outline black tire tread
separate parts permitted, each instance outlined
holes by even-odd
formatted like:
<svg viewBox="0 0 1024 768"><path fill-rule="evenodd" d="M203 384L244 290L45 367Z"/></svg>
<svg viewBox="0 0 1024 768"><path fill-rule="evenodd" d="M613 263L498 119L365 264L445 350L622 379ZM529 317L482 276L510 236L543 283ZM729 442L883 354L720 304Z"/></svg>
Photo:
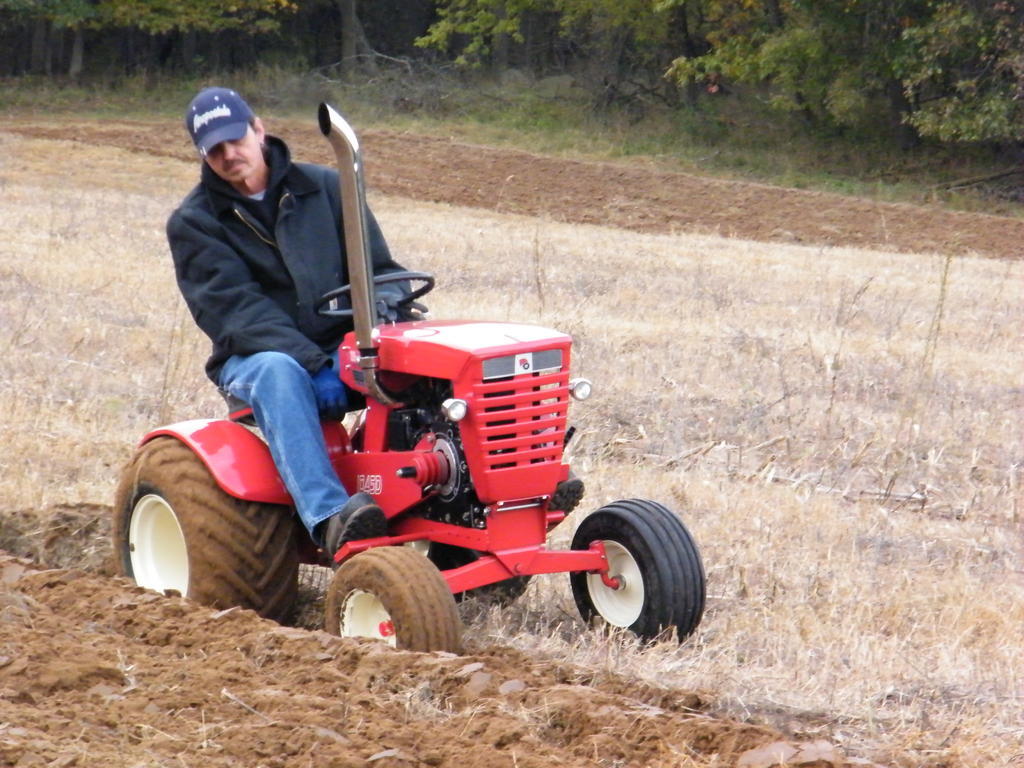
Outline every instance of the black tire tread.
<svg viewBox="0 0 1024 768"><path fill-rule="evenodd" d="M646 513L646 518L676 553L683 556L674 558L670 561L676 574L673 583L679 585L700 584L702 589L696 590L684 589L673 601L677 611L670 623L680 627L686 626L696 628L702 618L705 601L705 575L699 553L692 537L679 517L659 503L646 500L636 500L637 506Z"/></svg>
<svg viewBox="0 0 1024 768"><path fill-rule="evenodd" d="M593 540L614 540L629 548L644 575L645 602L640 616L630 629L642 638L655 639L667 629L674 629L680 641L693 632L699 624L704 610L706 585L704 569L694 540L680 519L663 505L649 500L630 499L611 502L583 520L575 533L572 544L572 549L587 549ZM570 581L576 605L586 622L597 613L590 599L585 573L570 573Z"/></svg>

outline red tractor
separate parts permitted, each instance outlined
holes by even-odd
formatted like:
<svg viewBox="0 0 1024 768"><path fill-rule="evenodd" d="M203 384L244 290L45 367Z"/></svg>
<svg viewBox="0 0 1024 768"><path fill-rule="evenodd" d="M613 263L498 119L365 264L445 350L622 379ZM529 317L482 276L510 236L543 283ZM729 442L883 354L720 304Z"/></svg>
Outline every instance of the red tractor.
<svg viewBox="0 0 1024 768"><path fill-rule="evenodd" d="M147 588L174 591L215 607L244 606L276 620L287 619L296 599L299 562L337 567L326 598L326 630L345 636L380 638L404 649L459 651L462 631L454 597L477 594L508 598L520 594L533 574L568 572L575 601L585 621L596 617L648 639L670 634L682 639L699 626L705 602L705 574L695 542L678 517L656 501L624 500L612 503L581 519L568 550L548 549L545 538L579 503L584 488L562 457L573 430L566 424L569 401L589 395L589 381L569 378L572 338L556 331L526 324L421 320L378 325L374 305L374 284L407 279L419 286L405 301L420 297L434 285L430 274L405 272L372 278L366 241L361 157L357 138L342 117L324 103L319 110L319 127L335 149L340 173L350 284L322 296L319 312L351 314L355 326L340 346L341 378L349 388L365 396L365 409L350 430L338 421L322 423L331 461L347 490L371 493L389 518L388 536L345 544L338 552L317 551L292 509L290 499L263 440L244 424L245 408L225 419L187 421L156 429L144 437L118 486L113 533L119 571ZM336 310L341 295L349 295L352 309Z"/></svg>

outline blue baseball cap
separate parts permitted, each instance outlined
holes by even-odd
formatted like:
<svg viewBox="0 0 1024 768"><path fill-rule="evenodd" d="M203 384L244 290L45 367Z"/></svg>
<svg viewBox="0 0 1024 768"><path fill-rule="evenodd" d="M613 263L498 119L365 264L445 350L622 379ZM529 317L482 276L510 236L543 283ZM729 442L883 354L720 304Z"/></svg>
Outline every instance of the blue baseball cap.
<svg viewBox="0 0 1024 768"><path fill-rule="evenodd" d="M249 123L255 116L248 104L233 90L219 87L208 87L199 92L189 104L185 117L185 124L195 145L201 156L205 156L213 147L222 142L240 139L246 134Z"/></svg>

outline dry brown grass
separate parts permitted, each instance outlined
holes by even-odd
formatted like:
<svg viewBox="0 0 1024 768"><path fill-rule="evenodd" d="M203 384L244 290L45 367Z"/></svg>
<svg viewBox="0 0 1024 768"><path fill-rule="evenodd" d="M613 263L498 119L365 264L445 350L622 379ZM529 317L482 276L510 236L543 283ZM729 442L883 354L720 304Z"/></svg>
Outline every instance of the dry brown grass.
<svg viewBox="0 0 1024 768"><path fill-rule="evenodd" d="M594 399L575 410L574 465L588 483L587 511L618 497L657 498L680 511L702 548L709 578L709 609L696 638L642 649L630 639L581 630L564 577L540 578L514 609L500 611L466 608L472 644L502 642L665 685L708 690L721 711L832 739L855 752L899 765L1005 766L1024 751L1024 594L1021 493L1022 303L1024 263L751 243L710 237L641 235L388 199L373 202L400 262L437 273L440 287L428 302L436 316L529 320L566 330L575 336L575 369L598 385ZM173 284L162 228L166 216L195 180L193 166L137 154L0 135L0 499L4 510L109 502L119 466L141 434L160 422L222 413L221 403L201 372L208 344L192 326Z"/></svg>

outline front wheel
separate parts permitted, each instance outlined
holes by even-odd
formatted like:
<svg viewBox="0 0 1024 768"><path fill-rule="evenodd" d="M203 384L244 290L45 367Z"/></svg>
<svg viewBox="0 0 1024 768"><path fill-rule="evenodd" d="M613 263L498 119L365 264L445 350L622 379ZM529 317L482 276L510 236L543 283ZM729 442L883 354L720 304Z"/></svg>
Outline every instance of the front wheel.
<svg viewBox="0 0 1024 768"><path fill-rule="evenodd" d="M297 593L298 556L294 521L288 508L239 500L221 490L201 459L185 444L174 438L160 437L141 446L124 472L116 494L113 524L113 540L116 572L133 579L138 585L163 592L172 591L218 609L239 606L254 610L264 617L283 622L292 613Z"/></svg>
<svg viewBox="0 0 1024 768"><path fill-rule="evenodd" d="M598 574L579 571L569 575L576 605L586 622L598 616L611 626L627 628L644 639L655 639L668 629L681 640L693 632L699 624L703 613L706 589L704 569L694 540L678 517L658 503L636 499L613 502L584 519L574 534L572 549L588 549L593 542L602 542L609 564L609 576L618 583L610 587Z"/></svg>
<svg viewBox="0 0 1024 768"><path fill-rule="evenodd" d="M361 637L381 640L398 649L427 652L440 651L461 652L461 625L453 596L440 572L426 557L408 547L382 547L368 550L349 559L338 568L328 589L326 600L325 630L341 637Z"/></svg>

